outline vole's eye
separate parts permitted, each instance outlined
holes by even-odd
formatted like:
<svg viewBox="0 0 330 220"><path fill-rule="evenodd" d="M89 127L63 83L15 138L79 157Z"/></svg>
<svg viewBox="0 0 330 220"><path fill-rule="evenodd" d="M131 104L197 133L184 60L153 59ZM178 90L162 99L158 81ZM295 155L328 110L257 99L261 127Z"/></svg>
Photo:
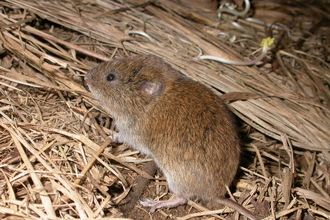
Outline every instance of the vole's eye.
<svg viewBox="0 0 330 220"><path fill-rule="evenodd" d="M114 81L116 79L116 75L114 73L110 73L106 76L106 80L109 82Z"/></svg>

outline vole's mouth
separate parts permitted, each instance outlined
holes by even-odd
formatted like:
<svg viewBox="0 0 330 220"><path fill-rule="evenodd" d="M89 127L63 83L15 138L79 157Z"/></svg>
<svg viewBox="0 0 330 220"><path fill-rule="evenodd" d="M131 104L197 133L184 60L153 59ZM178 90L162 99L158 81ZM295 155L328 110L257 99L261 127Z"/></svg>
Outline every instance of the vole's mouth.
<svg viewBox="0 0 330 220"><path fill-rule="evenodd" d="M88 86L90 83L91 73L89 72L88 71L85 75L84 80Z"/></svg>

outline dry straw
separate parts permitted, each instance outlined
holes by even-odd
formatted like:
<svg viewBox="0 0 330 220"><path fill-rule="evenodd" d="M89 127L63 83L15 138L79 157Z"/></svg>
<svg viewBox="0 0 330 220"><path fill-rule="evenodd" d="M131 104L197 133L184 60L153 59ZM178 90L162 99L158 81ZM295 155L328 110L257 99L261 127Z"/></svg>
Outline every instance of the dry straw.
<svg viewBox="0 0 330 220"><path fill-rule="evenodd" d="M127 0L121 3L109 0L63 1L7 0L0 2L1 54L0 79L0 131L0 218L12 216L24 219L67 219L71 218L88 219L124 219L116 208L132 188L127 179L137 174L152 180L150 175L138 168L138 164L147 161L123 146L102 150L111 143L107 135L114 134L110 129L111 121L104 114L99 116L105 127L101 128L93 120L96 111L88 112L90 107L106 112L84 87L83 75L100 61L136 54L153 54L161 57L175 68L190 77L207 85L229 102L232 110L243 122L244 133L250 141L244 148L254 156L249 168L243 167L244 175L237 183L237 190L232 196L249 208L254 207L260 216L270 220L284 216L293 216L297 219L306 215L313 215L321 219L330 219L330 178L329 174L330 148L330 96L329 89L330 75L328 58L324 57L323 48L329 50L329 38L322 41L322 36L329 36L330 29L320 21L310 20L319 25L319 33L309 29L310 35L304 36L301 29L278 25L272 34L276 42L273 54L269 53L273 66L266 62L252 67L230 65L199 59L200 55L210 55L238 61L251 59L262 38L267 37L265 29L262 25L249 23L241 18L236 21L227 22L233 17L222 13L220 22L212 9L199 9L201 2L191 3L165 0L152 2ZM295 5L291 7L305 19L312 19L311 15L317 13L325 19L329 19L326 13L316 7L309 8L309 13ZM180 219L188 219L193 217L228 213L228 209L211 212L191 201L190 205L203 212L187 215ZM273 9L268 14L277 17L279 12L285 19L289 19L288 11L279 3L267 2ZM112 194L107 190L118 184L122 189L122 193ZM255 1L256 16L264 7L259 1ZM232 42L220 36L233 35L241 37ZM296 43L296 47L283 44L283 39ZM247 39L237 27L243 27L249 35ZM159 219L169 217L162 210ZM104 137L105 142L96 139L100 136Z"/></svg>

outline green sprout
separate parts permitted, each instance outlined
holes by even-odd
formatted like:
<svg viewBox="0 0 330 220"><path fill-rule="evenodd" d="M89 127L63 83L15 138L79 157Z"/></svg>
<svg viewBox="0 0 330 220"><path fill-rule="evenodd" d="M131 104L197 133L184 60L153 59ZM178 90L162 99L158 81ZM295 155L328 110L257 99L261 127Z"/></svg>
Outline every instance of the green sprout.
<svg viewBox="0 0 330 220"><path fill-rule="evenodd" d="M260 45L262 47L262 51L259 56L255 59L250 61L237 61L229 60L214 56L204 55L200 56L199 58L203 60L212 60L223 63L237 65L253 65L262 60L266 55L270 45L272 45L274 41L274 38L272 38L268 37L263 39Z"/></svg>

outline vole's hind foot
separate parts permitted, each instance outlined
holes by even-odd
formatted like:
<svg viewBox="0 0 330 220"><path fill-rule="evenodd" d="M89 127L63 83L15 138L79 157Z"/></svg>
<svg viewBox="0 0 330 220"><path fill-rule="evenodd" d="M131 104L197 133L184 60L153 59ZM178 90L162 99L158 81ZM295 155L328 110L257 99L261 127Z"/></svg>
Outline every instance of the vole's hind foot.
<svg viewBox="0 0 330 220"><path fill-rule="evenodd" d="M175 199L171 200L159 201L155 201L151 199L147 199L140 201L140 204L145 207L151 207L150 212L153 213L156 209L163 208L170 208L177 207L177 206L185 204L187 201L188 200L182 197L176 197Z"/></svg>

